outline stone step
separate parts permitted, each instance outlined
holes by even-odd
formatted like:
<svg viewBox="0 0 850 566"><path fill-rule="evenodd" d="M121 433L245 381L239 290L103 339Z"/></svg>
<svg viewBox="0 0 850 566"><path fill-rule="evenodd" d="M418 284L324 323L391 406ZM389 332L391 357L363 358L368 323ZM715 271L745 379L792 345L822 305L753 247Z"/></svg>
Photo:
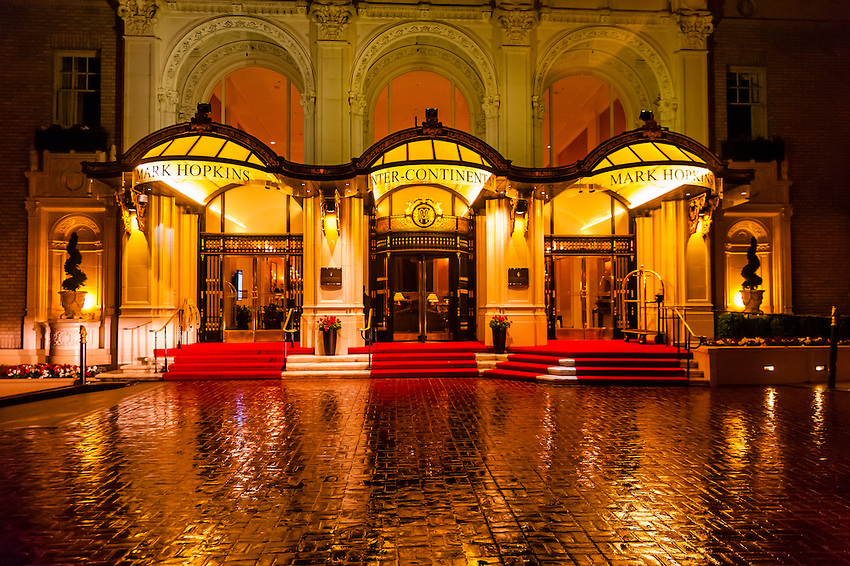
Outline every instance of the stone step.
<svg viewBox="0 0 850 566"><path fill-rule="evenodd" d="M321 369L303 370L288 370L282 373L282 379L307 378L326 378L330 379L337 378L370 378L370 372L368 369L350 370L329 370L321 367Z"/></svg>

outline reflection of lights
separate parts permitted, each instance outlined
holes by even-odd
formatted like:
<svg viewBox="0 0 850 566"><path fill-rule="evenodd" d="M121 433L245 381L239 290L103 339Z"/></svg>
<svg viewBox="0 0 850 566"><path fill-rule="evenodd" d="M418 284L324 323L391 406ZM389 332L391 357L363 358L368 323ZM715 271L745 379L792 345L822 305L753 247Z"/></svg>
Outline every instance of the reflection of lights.
<svg viewBox="0 0 850 566"><path fill-rule="evenodd" d="M816 367L815 365L815 370L820 372L821 371L825 371L825 366L821 365L817 365Z"/></svg>
<svg viewBox="0 0 850 566"><path fill-rule="evenodd" d="M763 368L764 372L765 371L771 372L775 370L775 366L773 365L764 365Z"/></svg>
<svg viewBox="0 0 850 566"><path fill-rule="evenodd" d="M822 386L819 386L814 389L814 395L812 403L813 409L812 419L813 425L813 435L817 444L820 445L824 443L825 439L825 418L824 414L825 396L826 389Z"/></svg>

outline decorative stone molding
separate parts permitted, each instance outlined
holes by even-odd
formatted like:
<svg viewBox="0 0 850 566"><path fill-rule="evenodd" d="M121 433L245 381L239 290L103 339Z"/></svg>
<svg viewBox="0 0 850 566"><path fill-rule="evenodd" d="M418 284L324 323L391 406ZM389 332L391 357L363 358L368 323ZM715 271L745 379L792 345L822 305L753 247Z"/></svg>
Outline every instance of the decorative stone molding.
<svg viewBox="0 0 850 566"><path fill-rule="evenodd" d="M653 46L633 32L623 29L605 26L580 29L566 34L554 43L541 58L534 81L533 95L542 96L544 86L556 64L562 62L566 54L583 44L604 40L614 42L630 49L637 53L641 59L645 61L655 79L661 99L674 99L672 74L663 59ZM637 93L646 93L647 89L635 71L620 58L612 58L606 64L627 78ZM640 103L645 104L646 94L643 94Z"/></svg>
<svg viewBox="0 0 850 566"><path fill-rule="evenodd" d="M713 32L713 24L710 12L699 11L695 12L679 12L674 15L679 28L679 33L680 49L693 50L705 50L707 37Z"/></svg>
<svg viewBox="0 0 850 566"><path fill-rule="evenodd" d="M674 98L669 99L658 99L656 102L656 112L659 117L659 122L663 124L672 124L677 110L678 110L678 99Z"/></svg>
<svg viewBox="0 0 850 566"><path fill-rule="evenodd" d="M496 16L504 31L505 38L504 45L528 46L530 43L530 33L533 28L538 22L537 12L531 9L514 8L508 9L501 8L496 10Z"/></svg>
<svg viewBox="0 0 850 566"><path fill-rule="evenodd" d="M354 13L352 5L347 2L341 1L324 1L320 2L311 2L309 15L316 23L318 27L318 40L340 40L344 39L344 33Z"/></svg>
<svg viewBox="0 0 850 566"><path fill-rule="evenodd" d="M270 1L260 1L262 2L235 0L231 1L211 0L167 0L167 7L170 12L217 14L251 14L274 15L307 15L307 0L298 0L294 2Z"/></svg>
<svg viewBox="0 0 850 566"><path fill-rule="evenodd" d="M366 109L366 100L364 95L360 94L350 93L349 96L349 103L352 115L357 116L364 116Z"/></svg>
<svg viewBox="0 0 850 566"><path fill-rule="evenodd" d="M153 28L157 21L156 15L158 9L156 0L119 0L119 4L117 8L117 14L125 22L125 35L138 36L142 36L153 35Z"/></svg>
<svg viewBox="0 0 850 566"><path fill-rule="evenodd" d="M210 70L224 61L228 58L245 53L254 53L256 58L265 56L274 61L285 64L295 69L298 68L296 62L288 51L275 44L261 41L253 41L247 40L223 45L209 54L196 64L192 72L186 80L183 90L182 109L190 109L186 115L191 117L193 109L200 100L196 99L198 87L205 84L209 79ZM178 91L160 89L164 97L158 101L169 103L168 94L173 92L176 96ZM177 108L176 102L173 108Z"/></svg>
<svg viewBox="0 0 850 566"><path fill-rule="evenodd" d="M219 36L224 36L254 34L257 39L251 42L255 44L280 47L278 52L268 51L269 56L278 53L286 53L297 70L303 83L303 92L315 92L315 78L309 53L305 47L293 34L271 23L254 17L231 15L214 19L192 29L175 42L175 46L165 59L166 63L163 72L162 86L165 91L172 90L182 92L181 69L184 77L189 72L185 70L191 68L196 86L200 78L195 67L197 62L192 56L196 51L204 53L203 44L216 45L215 39ZM187 103L184 95L180 112L183 119L194 114L194 100ZM209 52L214 56L220 49L209 48ZM229 44L219 48L227 50ZM270 40L265 43L261 38Z"/></svg>
<svg viewBox="0 0 850 566"><path fill-rule="evenodd" d="M179 93L175 90L167 90L160 88L157 93L157 98L160 105L165 111L176 112L178 108L179 101Z"/></svg>
<svg viewBox="0 0 850 566"><path fill-rule="evenodd" d="M496 96L489 96L482 99L482 108L487 119L497 118L499 114L500 102L500 98L497 94Z"/></svg>
<svg viewBox="0 0 850 566"><path fill-rule="evenodd" d="M304 112L305 117L309 117L313 116L315 110L316 100L316 96L314 92L303 93L300 103Z"/></svg>
<svg viewBox="0 0 850 566"><path fill-rule="evenodd" d="M458 54L443 48L427 45L413 45L393 50L376 62L369 70L363 85L363 92L369 92L375 80L382 75L385 69L397 69L403 61L416 58L434 64L439 61L447 63L444 68L452 70L446 74L459 73L466 79L466 84L470 85L475 92L476 99L480 99L485 96L485 87L476 71Z"/></svg>
<svg viewBox="0 0 850 566"><path fill-rule="evenodd" d="M403 23L387 29L371 40L355 63L352 75L352 93L367 94L365 84L372 68L392 50L394 44L409 40L413 35L441 39L455 46L459 52L474 64L474 70L484 87L485 93L491 96L498 93L494 64L486 52L469 35L441 22L420 22Z"/></svg>
<svg viewBox="0 0 850 566"><path fill-rule="evenodd" d="M423 3L419 4L381 3L360 2L357 5L357 13L361 18L398 20L403 19L428 19L436 21L487 21L491 19L492 11L489 6L437 5Z"/></svg>
<svg viewBox="0 0 850 566"><path fill-rule="evenodd" d="M535 95L532 98L532 117L538 120L542 120L544 116L546 110L546 106L544 101L542 97Z"/></svg>

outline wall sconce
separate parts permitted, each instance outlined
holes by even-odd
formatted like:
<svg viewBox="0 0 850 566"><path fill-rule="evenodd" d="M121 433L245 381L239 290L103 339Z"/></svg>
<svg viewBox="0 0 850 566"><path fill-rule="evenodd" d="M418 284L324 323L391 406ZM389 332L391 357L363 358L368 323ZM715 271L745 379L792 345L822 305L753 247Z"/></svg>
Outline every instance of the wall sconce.
<svg viewBox="0 0 850 566"><path fill-rule="evenodd" d="M122 179L122 190L116 193L116 200L120 208L125 230L128 234L132 232L134 227L143 232L145 231L145 224L148 199L147 192L135 190L129 187L125 187Z"/></svg>
<svg viewBox="0 0 850 566"><path fill-rule="evenodd" d="M518 199L512 202L511 227L511 231L512 235L521 234L525 237L527 237L528 227L528 199Z"/></svg>
<svg viewBox="0 0 850 566"><path fill-rule="evenodd" d="M436 294L432 292L432 293L428 294L426 298L427 303L435 304L439 302L439 300Z"/></svg>
<svg viewBox="0 0 850 566"><path fill-rule="evenodd" d="M322 225L322 230L326 237L332 237L338 235L339 231L340 201L340 196L334 189L323 192L321 203Z"/></svg>
<svg viewBox="0 0 850 566"><path fill-rule="evenodd" d="M712 222L713 214L719 204L719 198L712 194L705 192L692 198L688 202L688 208L689 226L690 234L700 233L704 237L708 235Z"/></svg>

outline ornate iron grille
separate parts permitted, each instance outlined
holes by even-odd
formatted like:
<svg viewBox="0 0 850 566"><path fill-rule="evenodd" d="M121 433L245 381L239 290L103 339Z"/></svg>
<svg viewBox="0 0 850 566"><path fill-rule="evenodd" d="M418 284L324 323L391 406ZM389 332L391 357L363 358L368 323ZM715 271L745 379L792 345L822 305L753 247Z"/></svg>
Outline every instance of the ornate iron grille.
<svg viewBox="0 0 850 566"><path fill-rule="evenodd" d="M544 252L548 255L620 255L633 256L635 252L635 243L634 236L545 236Z"/></svg>

